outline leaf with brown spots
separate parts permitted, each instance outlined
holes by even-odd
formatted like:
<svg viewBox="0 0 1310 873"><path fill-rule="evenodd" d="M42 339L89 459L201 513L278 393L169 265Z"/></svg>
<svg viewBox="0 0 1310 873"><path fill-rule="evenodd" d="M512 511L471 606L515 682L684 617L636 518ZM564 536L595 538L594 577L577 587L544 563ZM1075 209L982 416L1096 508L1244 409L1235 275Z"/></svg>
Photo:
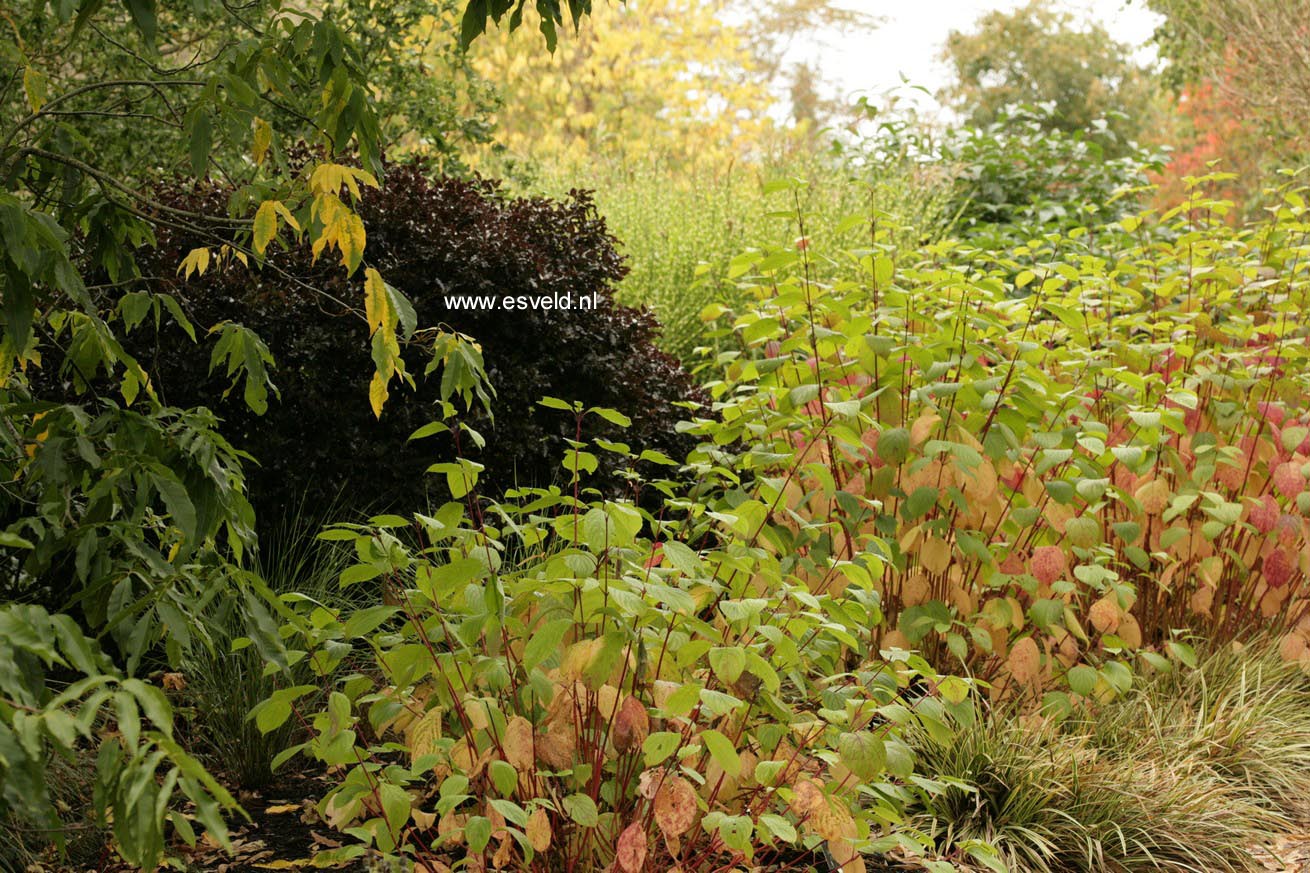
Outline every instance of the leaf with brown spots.
<svg viewBox="0 0 1310 873"><path fill-rule="evenodd" d="M644 827L638 822L634 822L627 827L619 837L616 849L616 859L620 869L628 873L640 873L644 866L647 853L647 837Z"/></svg>
<svg viewBox="0 0 1310 873"><path fill-rule="evenodd" d="M656 792L654 803L654 817L661 830L667 837L677 837L690 829L695 821L698 810L695 790L687 780L679 776L671 775L665 777Z"/></svg>

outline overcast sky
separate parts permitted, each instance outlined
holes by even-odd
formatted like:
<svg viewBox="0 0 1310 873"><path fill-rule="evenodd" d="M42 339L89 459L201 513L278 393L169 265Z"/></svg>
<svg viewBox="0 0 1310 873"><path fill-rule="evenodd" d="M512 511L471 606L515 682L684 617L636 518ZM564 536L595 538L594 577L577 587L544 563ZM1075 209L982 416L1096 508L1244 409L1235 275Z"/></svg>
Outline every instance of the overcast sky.
<svg viewBox="0 0 1310 873"><path fill-rule="evenodd" d="M847 7L865 10L885 20L876 32L847 35L835 34L825 36L822 44L816 41L796 46L796 56L816 60L825 79L839 85L849 97L869 92L878 93L898 86L902 76L933 91L945 84L948 72L938 58L950 30L968 30L980 16L991 10L1011 10L1023 4L1018 0L846 0ZM1159 18L1144 8L1143 0L1065 0L1064 8L1103 24L1116 39L1134 46L1142 46L1150 37ZM932 104L925 97L917 97L920 106Z"/></svg>

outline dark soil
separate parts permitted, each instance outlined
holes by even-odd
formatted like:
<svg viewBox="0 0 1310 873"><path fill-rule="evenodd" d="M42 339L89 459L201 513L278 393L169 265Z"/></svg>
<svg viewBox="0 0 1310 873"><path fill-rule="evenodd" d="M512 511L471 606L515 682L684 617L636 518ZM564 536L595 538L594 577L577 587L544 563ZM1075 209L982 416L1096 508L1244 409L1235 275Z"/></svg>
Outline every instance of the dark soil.
<svg viewBox="0 0 1310 873"><path fill-rule="evenodd" d="M301 870L324 869L352 873L363 873L370 868L361 859L334 867L315 868L309 863L318 852L341 847L343 843L315 812L313 803L331 790L332 784L323 774L286 772L264 790L239 792L237 800L250 817L249 821L239 816L230 821L231 855L206 834L200 834L194 849L178 842L169 851L184 860L191 873L266 873L271 869ZM134 869L120 862L112 862L103 850L69 852L69 858L60 863L51 859L37 865L42 871L54 873L128 873ZM88 841L97 835L88 834Z"/></svg>

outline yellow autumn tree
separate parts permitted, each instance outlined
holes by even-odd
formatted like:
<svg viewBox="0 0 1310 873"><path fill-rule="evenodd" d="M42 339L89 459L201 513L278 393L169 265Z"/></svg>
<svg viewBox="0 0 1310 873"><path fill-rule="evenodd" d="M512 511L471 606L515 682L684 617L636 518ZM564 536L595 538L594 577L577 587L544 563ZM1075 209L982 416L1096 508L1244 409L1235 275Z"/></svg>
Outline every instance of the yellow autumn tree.
<svg viewBox="0 0 1310 873"><path fill-rule="evenodd" d="M562 32L554 55L542 51L535 41L492 30L473 47L471 60L478 74L502 89L503 106L496 118L496 137L514 156L526 156L558 166L601 156L635 160L665 157L683 166L727 163L756 148L776 127L769 114L774 101L769 82L748 42L748 31L731 22L731 0L630 0L625 4L598 4L577 31Z"/></svg>

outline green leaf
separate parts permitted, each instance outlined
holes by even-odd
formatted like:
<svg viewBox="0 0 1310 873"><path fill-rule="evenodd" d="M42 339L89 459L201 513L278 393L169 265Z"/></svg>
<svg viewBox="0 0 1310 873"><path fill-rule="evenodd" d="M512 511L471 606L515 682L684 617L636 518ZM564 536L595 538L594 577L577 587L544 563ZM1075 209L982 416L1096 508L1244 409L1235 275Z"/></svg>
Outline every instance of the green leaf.
<svg viewBox="0 0 1310 873"><path fill-rule="evenodd" d="M410 816L412 805L412 799L407 791L400 786L389 782L382 782L378 788L385 818L389 829L392 833L399 834Z"/></svg>
<svg viewBox="0 0 1310 873"><path fill-rule="evenodd" d="M868 782L883 772L886 766L886 750L884 741L869 730L842 734L838 742L838 750L841 763L862 780Z"/></svg>
<svg viewBox="0 0 1310 873"><path fill-rule="evenodd" d="M155 0L124 0L124 4L127 8L137 29L141 34L144 41L153 49L157 36L157 28L156 5Z"/></svg>
<svg viewBox="0 0 1310 873"><path fill-rule="evenodd" d="M650 734L643 743L643 749L646 767L652 767L666 760L679 746L682 742L682 735L678 733L669 731L658 731Z"/></svg>
<svg viewBox="0 0 1310 873"><path fill-rule="evenodd" d="M518 784L518 774L513 765L501 760L492 760L488 766L488 770L493 784L501 795L512 796Z"/></svg>
<svg viewBox="0 0 1310 873"><path fill-rule="evenodd" d="M1191 645L1172 640L1165 643L1166 650L1172 658L1175 658L1189 668L1196 668L1198 660L1195 650Z"/></svg>
<svg viewBox="0 0 1310 873"><path fill-rule="evenodd" d="M590 796L579 793L575 793L565 797L562 802L565 812L571 820L585 828L595 827L598 823L599 819L598 809L594 801Z"/></svg>
<svg viewBox="0 0 1310 873"><path fill-rule="evenodd" d="M611 423L625 428L630 426L632 422L630 418L617 410L606 408L596 407L587 411L597 415Z"/></svg>
<svg viewBox="0 0 1310 873"><path fill-rule="evenodd" d="M902 517L907 521L913 521L926 514L936 505L939 492L934 488L927 486L918 487L904 502L901 511Z"/></svg>
<svg viewBox="0 0 1310 873"><path fill-rule="evenodd" d="M209 159L212 149L212 124L209 114L198 106L191 114L189 136L189 155L192 173L200 179L205 177ZM135 0L135 2L145 3L149 0Z"/></svg>
<svg viewBox="0 0 1310 873"><path fill-rule="evenodd" d="M700 699L701 685L694 683L686 683L671 694L666 700L662 710L666 716L677 718L684 717L689 714Z"/></svg>
<svg viewBox="0 0 1310 873"><path fill-rule="evenodd" d="M358 583L368 581L378 577L382 572L380 568L371 564L359 564L346 568L340 575L339 584L342 589Z"/></svg>
<svg viewBox="0 0 1310 873"><path fill-rule="evenodd" d="M188 549L195 546L198 535L196 509L185 487L173 472L162 467L157 467L151 478L163 501L173 522L182 532Z"/></svg>
<svg viewBox="0 0 1310 873"><path fill-rule="evenodd" d="M1099 673L1091 666L1080 664L1069 669L1066 676L1070 689L1075 693L1085 697L1090 696L1096 687Z"/></svg>
<svg viewBox="0 0 1310 873"><path fill-rule="evenodd" d="M728 685L736 683L745 669L746 659L744 651L738 647L717 647L710 650L708 654L709 663L715 674L721 681Z"/></svg>
<svg viewBox="0 0 1310 873"><path fill-rule="evenodd" d="M468 0L461 22L460 41L463 48L467 49L478 36L485 32L488 13L487 6L487 0Z"/></svg>
<svg viewBox="0 0 1310 873"><path fill-rule="evenodd" d="M155 727L171 738L173 719L171 706L161 689L134 678L123 679L122 687L135 697L141 710Z"/></svg>
<svg viewBox="0 0 1310 873"><path fill-rule="evenodd" d="M255 722L261 733L266 734L281 727L291 715L292 708L289 702L275 698L264 702L258 706L254 712Z"/></svg>
<svg viewBox="0 0 1310 873"><path fill-rule="evenodd" d="M953 704L959 704L968 698L970 690L968 682L963 678L956 676L946 676L938 684L938 692L942 698Z"/></svg>
<svg viewBox="0 0 1310 873"><path fill-rule="evenodd" d="M675 540L671 540L662 544L662 549L664 554L675 569L691 578L699 578L705 575L704 565L699 555L685 544Z"/></svg>
<svg viewBox="0 0 1310 873"><path fill-rule="evenodd" d="M794 843L798 840L799 836L794 826L785 818L779 815L771 813L764 813L759 816L759 827L765 831L768 835L788 843Z"/></svg>
<svg viewBox="0 0 1310 873"><path fill-rule="evenodd" d="M539 665L552 655L560 652L563 640L568 631L575 625L572 618L564 618L541 623L533 630L524 646L522 662L525 669L530 670Z"/></svg>
<svg viewBox="0 0 1310 873"><path fill-rule="evenodd" d="M29 65L25 67L23 77L23 86L30 110L34 113L39 113L47 98L48 90L48 83L46 75L41 71Z"/></svg>
<svg viewBox="0 0 1310 873"><path fill-rule="evenodd" d="M473 816L466 823L464 827L464 834L470 853L479 854L484 851L490 840L492 832L492 828L490 820L483 816Z"/></svg>
<svg viewBox="0 0 1310 873"><path fill-rule="evenodd" d="M724 735L716 730L711 729L701 732L700 738L710 755L719 765L729 777L736 778L741 772L741 760L731 741Z"/></svg>
<svg viewBox="0 0 1310 873"><path fill-rule="evenodd" d="M0 531L0 547L20 549L34 549L34 543L16 534L4 531Z"/></svg>
<svg viewBox="0 0 1310 873"><path fill-rule="evenodd" d="M448 433L451 429L444 422L431 422L415 430L408 438L408 440L417 440L444 433Z"/></svg>

